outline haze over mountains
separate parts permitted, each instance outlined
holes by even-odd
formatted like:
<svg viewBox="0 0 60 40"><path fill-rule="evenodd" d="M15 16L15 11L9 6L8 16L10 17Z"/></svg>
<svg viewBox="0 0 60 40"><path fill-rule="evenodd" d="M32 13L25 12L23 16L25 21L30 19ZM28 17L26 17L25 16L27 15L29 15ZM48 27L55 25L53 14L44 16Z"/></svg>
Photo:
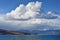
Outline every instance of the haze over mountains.
<svg viewBox="0 0 60 40"><path fill-rule="evenodd" d="M16 31L10 30L12 31L0 29L0 35L60 35L60 30L49 30L45 31L35 30L30 31L28 30L24 30Z"/></svg>

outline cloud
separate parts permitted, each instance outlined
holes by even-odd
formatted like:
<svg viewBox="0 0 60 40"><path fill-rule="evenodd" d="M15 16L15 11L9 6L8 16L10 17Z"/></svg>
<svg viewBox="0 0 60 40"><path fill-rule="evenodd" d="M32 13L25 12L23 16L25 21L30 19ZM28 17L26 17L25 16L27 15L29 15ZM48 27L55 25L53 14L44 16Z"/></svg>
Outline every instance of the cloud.
<svg viewBox="0 0 60 40"><path fill-rule="evenodd" d="M33 2L31 2L26 5L22 5L24 4L19 5L19 7L18 7L14 10L10 11L12 12L6 14L6 16L8 16L7 20L8 19L24 19L35 18L33 17L37 16L37 13L38 15L41 7L41 2L35 2L37 3Z"/></svg>
<svg viewBox="0 0 60 40"><path fill-rule="evenodd" d="M37 2L39 1L35 2L31 2L26 5L20 4L16 9L11 11L11 12L4 14L6 15L1 15L0 17L1 21L0 19L0 25L1 27L0 28L4 29L15 30L20 30L24 29L27 30L36 29L39 30L37 29L42 30L46 30L44 29L49 30L54 30L58 29L59 31L60 27L60 20L59 22L60 17L59 14L58 16L56 12L50 12L50 11L47 13L44 12L44 10L43 12L41 8L42 2Z"/></svg>

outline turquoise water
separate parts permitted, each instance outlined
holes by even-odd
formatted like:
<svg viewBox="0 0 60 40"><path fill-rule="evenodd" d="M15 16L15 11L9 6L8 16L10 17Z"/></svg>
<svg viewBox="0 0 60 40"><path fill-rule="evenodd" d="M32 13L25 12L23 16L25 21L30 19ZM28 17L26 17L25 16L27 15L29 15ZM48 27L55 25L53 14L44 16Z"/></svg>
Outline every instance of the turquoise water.
<svg viewBox="0 0 60 40"><path fill-rule="evenodd" d="M60 35L0 35L0 40L60 40Z"/></svg>

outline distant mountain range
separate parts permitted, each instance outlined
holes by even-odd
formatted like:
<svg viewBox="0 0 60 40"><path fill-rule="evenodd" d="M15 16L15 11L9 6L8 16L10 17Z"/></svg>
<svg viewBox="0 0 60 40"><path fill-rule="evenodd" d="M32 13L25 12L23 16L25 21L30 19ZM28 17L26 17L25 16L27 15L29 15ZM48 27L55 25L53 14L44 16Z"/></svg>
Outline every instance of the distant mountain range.
<svg viewBox="0 0 60 40"><path fill-rule="evenodd" d="M41 31L33 30L33 33L40 35L60 35L60 30L51 30Z"/></svg>
<svg viewBox="0 0 60 40"><path fill-rule="evenodd" d="M44 31L36 30L31 30L33 31L26 30L14 31L4 30L0 29L0 34L3 35L60 35L60 30L48 30Z"/></svg>
<svg viewBox="0 0 60 40"><path fill-rule="evenodd" d="M27 32L34 35L60 35L60 30L47 30L43 31L39 30L31 30L33 31L25 30L20 30L23 32Z"/></svg>

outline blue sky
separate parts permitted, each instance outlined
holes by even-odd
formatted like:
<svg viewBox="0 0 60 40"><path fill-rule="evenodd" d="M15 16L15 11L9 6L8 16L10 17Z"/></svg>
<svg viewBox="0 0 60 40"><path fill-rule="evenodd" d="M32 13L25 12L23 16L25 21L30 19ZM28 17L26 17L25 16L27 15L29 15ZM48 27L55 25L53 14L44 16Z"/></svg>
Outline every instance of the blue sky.
<svg viewBox="0 0 60 40"><path fill-rule="evenodd" d="M58 15L60 13L60 6L59 5L60 5L60 1L59 0L0 0L0 27L1 29L20 30L20 29L27 29L27 30L31 30L31 29L33 30L33 29L35 30L36 28L37 30L57 30L57 29L60 30L60 15ZM41 7L41 4L42 4L42 7ZM58 14L55 13L57 12ZM4 15L2 15L3 13ZM22 5L22 4L24 4ZM43 9L41 10L41 9ZM42 2L42 3L41 3ZM46 13L45 13L46 12ZM48 12L48 13L47 13Z"/></svg>
<svg viewBox="0 0 60 40"><path fill-rule="evenodd" d="M60 13L60 6L59 6L60 4L60 0L0 0L0 13L3 14L4 14L11 11L12 10L13 10L18 6L21 4L25 4L25 5L30 2L42 1L40 2L44 3L42 5L42 9L46 12L51 11L55 11L59 13Z"/></svg>

